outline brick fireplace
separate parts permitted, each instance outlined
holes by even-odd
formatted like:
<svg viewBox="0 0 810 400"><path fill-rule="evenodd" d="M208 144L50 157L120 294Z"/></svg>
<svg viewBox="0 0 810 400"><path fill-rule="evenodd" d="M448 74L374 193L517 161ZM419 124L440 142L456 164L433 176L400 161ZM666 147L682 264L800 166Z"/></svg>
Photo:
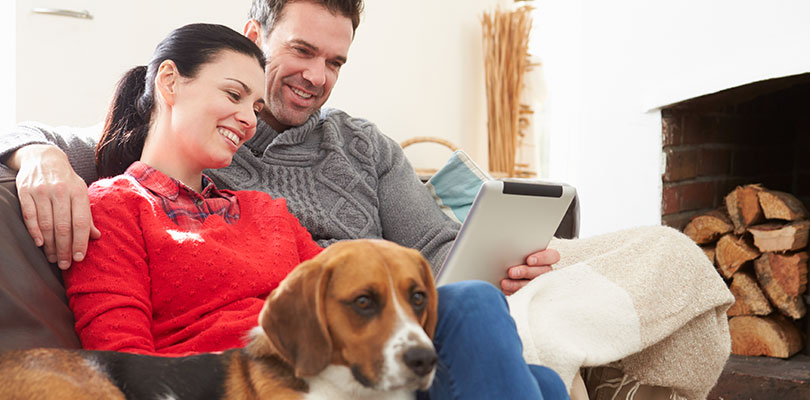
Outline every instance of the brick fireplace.
<svg viewBox="0 0 810 400"><path fill-rule="evenodd" d="M792 193L810 206L810 73L763 81L684 101L662 109L663 149L666 161L663 176L662 223L680 229L694 216L722 205L724 196L737 186L749 183L760 183L769 188Z"/></svg>
<svg viewBox="0 0 810 400"><path fill-rule="evenodd" d="M737 186L758 182L769 189L792 193L810 209L810 73L759 82L684 101L662 109L663 153L665 157L662 179L662 223L681 230L695 216L724 206L724 197ZM732 356L710 398L760 398L766 392L778 398L792 399L807 398L810 394L810 349L807 345L810 329L810 317L795 322L804 332L804 352L786 360L773 358Z"/></svg>

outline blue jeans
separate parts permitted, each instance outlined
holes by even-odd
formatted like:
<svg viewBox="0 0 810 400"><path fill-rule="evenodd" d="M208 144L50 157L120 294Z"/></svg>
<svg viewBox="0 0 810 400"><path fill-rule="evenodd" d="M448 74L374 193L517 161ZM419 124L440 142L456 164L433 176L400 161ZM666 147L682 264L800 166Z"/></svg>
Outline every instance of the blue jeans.
<svg viewBox="0 0 810 400"><path fill-rule="evenodd" d="M552 400L569 398L566 388L558 374L549 368L527 364L522 355L522 345L504 295L491 284L479 281L467 281L439 287L438 321L434 341L439 358L435 379L428 393L419 393L419 399L539 399Z"/></svg>

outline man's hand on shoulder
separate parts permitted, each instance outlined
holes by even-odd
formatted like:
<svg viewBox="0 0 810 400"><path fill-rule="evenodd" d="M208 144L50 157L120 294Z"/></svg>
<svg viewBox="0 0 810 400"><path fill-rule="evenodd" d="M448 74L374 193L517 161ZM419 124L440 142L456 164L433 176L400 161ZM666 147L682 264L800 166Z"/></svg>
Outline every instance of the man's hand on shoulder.
<svg viewBox="0 0 810 400"><path fill-rule="evenodd" d="M513 294L526 285L533 279L552 270L552 265L560 261L560 255L555 249L546 249L527 256L526 265L521 265L510 267L507 271L508 278L501 280L501 289L507 295Z"/></svg>
<svg viewBox="0 0 810 400"><path fill-rule="evenodd" d="M72 261L80 261L84 259L89 238L100 238L100 231L93 225L86 184L73 170L65 154L59 148L49 145L28 145L16 151L8 160L8 166L18 170L16 182L23 218L29 233L37 246L44 246L44 251L50 263L57 263L61 269L68 269Z"/></svg>

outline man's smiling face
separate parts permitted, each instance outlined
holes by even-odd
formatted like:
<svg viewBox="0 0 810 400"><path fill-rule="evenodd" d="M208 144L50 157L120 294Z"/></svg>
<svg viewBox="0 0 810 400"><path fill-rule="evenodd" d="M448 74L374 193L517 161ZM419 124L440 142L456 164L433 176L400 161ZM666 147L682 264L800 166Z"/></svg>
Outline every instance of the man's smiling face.
<svg viewBox="0 0 810 400"><path fill-rule="evenodd" d="M266 105L261 114L262 119L279 132L293 126L301 125L326 102L337 79L341 66L346 62L353 35L353 26L350 18L333 13L321 5L306 1L295 1L285 5L281 15L269 35L262 41L261 46L267 58L265 99Z"/></svg>

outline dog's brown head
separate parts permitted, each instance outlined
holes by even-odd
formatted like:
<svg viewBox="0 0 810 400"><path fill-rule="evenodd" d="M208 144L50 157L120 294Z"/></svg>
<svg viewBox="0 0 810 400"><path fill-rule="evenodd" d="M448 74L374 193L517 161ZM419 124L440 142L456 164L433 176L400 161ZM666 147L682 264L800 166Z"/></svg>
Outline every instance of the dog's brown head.
<svg viewBox="0 0 810 400"><path fill-rule="evenodd" d="M437 310L437 294L429 264L418 251L380 240L356 240L336 243L311 260L300 264L269 297L259 318L260 324L275 351L294 368L297 377L315 376L331 366L339 367L337 375L349 373L363 387L376 390L427 389L435 372L436 355L431 340L436 326Z"/></svg>

